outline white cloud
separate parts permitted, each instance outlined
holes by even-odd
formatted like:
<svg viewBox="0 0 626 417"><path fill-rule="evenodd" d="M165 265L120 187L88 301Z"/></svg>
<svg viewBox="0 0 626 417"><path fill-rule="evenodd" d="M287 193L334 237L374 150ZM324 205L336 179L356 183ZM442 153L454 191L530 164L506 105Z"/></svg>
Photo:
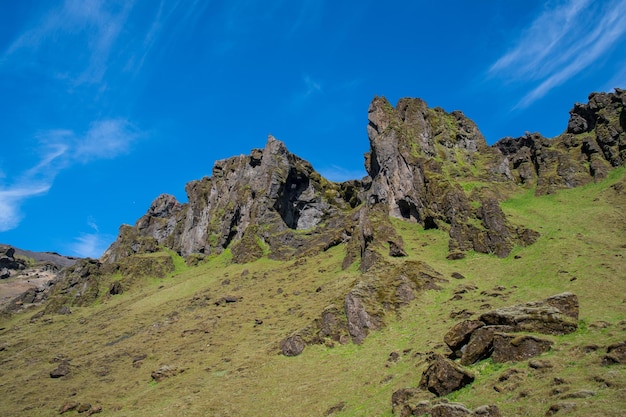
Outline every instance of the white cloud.
<svg viewBox="0 0 626 417"><path fill-rule="evenodd" d="M131 144L138 136L131 124L122 119L110 119L108 120L94 122L83 136L75 139L75 144L74 157L78 160L85 162L94 159L109 159L128 152Z"/></svg>
<svg viewBox="0 0 626 417"><path fill-rule="evenodd" d="M134 141L138 138L139 134L130 123L122 119L110 119L92 123L89 129L83 134L79 135L70 130L62 129L56 129L43 132L37 137L39 141L39 159L33 166L14 176L16 180L11 184L0 183L0 231L6 231L16 228L22 219L21 206L25 200L45 194L51 189L55 178L62 170L79 163L85 163L98 159L111 159L129 151Z"/></svg>
<svg viewBox="0 0 626 417"><path fill-rule="evenodd" d="M615 0L603 2L593 2L589 0L569 0L562 2L553 2L530 24L514 47L497 60L489 69L490 75L516 82L536 84L518 103L516 108L524 108L546 95L554 88L566 82L596 62L621 40L626 33L626 2L622 0Z"/></svg>
<svg viewBox="0 0 626 417"><path fill-rule="evenodd" d="M312 78L310 75L306 75L302 78L306 86L306 91L303 95L308 96L314 93L321 92L322 92L322 87L320 83Z"/></svg>
<svg viewBox="0 0 626 417"><path fill-rule="evenodd" d="M70 78L74 84L93 83L100 83L107 71L112 51L121 34L135 1L127 1L114 3L103 0L66 0L62 6L50 10L38 19L35 25L21 34L6 50L0 57L0 62L9 63L17 69L24 67L32 67L61 78ZM68 49L72 50L72 59L68 59ZM45 67L40 63L45 62Z"/></svg>
<svg viewBox="0 0 626 417"><path fill-rule="evenodd" d="M76 254L74 256L95 258L99 258L108 247L112 240L110 236L106 236L95 233L83 233L76 238L69 248L71 253Z"/></svg>
<svg viewBox="0 0 626 417"><path fill-rule="evenodd" d="M16 186L6 189L0 189L0 232L2 232L13 229L18 226L23 216L20 210L21 203L25 199L44 194L49 190L50 186L49 184L30 185L26 184L20 184Z"/></svg>

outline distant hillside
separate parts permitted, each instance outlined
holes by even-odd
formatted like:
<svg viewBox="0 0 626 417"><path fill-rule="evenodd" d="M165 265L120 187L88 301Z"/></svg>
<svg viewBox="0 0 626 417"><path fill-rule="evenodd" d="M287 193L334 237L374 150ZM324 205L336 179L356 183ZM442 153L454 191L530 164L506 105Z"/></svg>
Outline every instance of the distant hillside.
<svg viewBox="0 0 626 417"><path fill-rule="evenodd" d="M0 248L7 248L11 247L15 250L15 254L20 257L29 258L37 262L44 262L53 264L58 266L61 268L70 266L77 262L81 258L74 257L64 256L54 252L36 252L28 250L17 248L11 245L5 244L0 243Z"/></svg>

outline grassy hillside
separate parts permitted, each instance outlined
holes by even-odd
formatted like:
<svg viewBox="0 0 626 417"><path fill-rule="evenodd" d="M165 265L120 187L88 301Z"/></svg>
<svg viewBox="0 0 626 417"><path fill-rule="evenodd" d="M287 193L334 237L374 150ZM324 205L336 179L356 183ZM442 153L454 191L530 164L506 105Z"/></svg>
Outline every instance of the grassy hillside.
<svg viewBox="0 0 626 417"><path fill-rule="evenodd" d="M333 303L341 308L344 296L360 277L356 267L346 271L340 270L345 248L339 245L318 256L283 263L266 259L243 265L231 264L228 251L200 266L188 267L173 252L175 272L162 279L146 278L121 295L103 296L94 307L72 308L72 315L50 315L32 319L35 309L0 322L0 416L54 416L66 402L100 405L105 416L391 416L391 394L400 388L417 386L429 352L444 352L443 335L455 322L496 307L540 299L566 290L576 293L580 302L580 329L571 335L550 337L554 349L540 357L550 362L551 368L532 369L527 362L494 364L489 358L470 367L477 376L475 383L447 397L471 407L496 403L504 416L543 416L552 404L571 401L577 405L569 416L622 416L626 405L626 369L624 365L601 366L608 345L626 340L626 181L624 168L613 171L607 181L536 198L532 189L522 191L502 204L504 210L514 221L541 232L541 238L532 246L516 248L507 259L472 252L463 260L447 261L448 233L438 230L424 230L418 225L397 220L392 223L404 239L409 259L425 261L449 280L438 290L427 290L397 314L388 314L384 329L370 334L362 344L308 345L299 357L280 356L279 341L319 317L322 310ZM69 360L70 374L52 379L49 373L65 360ZM150 374L166 365L172 376L157 383ZM595 393L587 398L564 398L583 389ZM450 277L457 271L464 279Z"/></svg>

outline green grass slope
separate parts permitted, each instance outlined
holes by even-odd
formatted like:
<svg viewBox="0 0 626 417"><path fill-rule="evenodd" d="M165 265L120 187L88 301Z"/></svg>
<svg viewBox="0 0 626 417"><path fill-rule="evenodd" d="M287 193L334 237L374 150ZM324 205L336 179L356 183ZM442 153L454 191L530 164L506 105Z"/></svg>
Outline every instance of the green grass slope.
<svg viewBox="0 0 626 417"><path fill-rule="evenodd" d="M67 402L100 405L105 416L391 416L391 394L398 389L417 386L430 352L444 352L443 334L462 317L474 317L489 309L539 299L567 290L576 293L580 302L580 329L571 335L550 337L555 347L539 358L550 362L550 368L532 369L527 362L495 364L489 359L469 367L477 376L475 383L447 397L471 407L496 403L504 416L543 416L552 404L567 402L576 404L569 416L622 416L626 407L626 365L602 366L607 346L626 340L626 170L617 168L604 182L535 198L532 190L524 190L503 203L503 209L515 221L542 233L538 241L529 247L519 247L506 259L475 253L455 262L446 259L448 240L446 231L426 230L415 224L394 220L393 224L404 239L409 259L425 261L449 280L440 289L422 292L410 305L385 318L386 327L370 334L360 346L351 343L307 346L302 354L291 358L279 354L279 341L319 317L322 310L332 304L342 307L344 295L360 277L356 267L341 271L345 248L338 246L318 256L283 263L264 259L244 265L230 263L228 251L197 267L187 267L173 252L175 271L164 279L146 278L121 295L101 297L96 306L72 308L72 314L33 318L34 310L0 321L0 416L54 416ZM49 373L65 359L70 361L70 374L52 379ZM151 374L166 365L173 376L156 383ZM586 398L567 398L585 389L595 394ZM450 278L454 271L463 275L465 279ZM237 302L225 302L228 295ZM76 410L63 415L78 415Z"/></svg>

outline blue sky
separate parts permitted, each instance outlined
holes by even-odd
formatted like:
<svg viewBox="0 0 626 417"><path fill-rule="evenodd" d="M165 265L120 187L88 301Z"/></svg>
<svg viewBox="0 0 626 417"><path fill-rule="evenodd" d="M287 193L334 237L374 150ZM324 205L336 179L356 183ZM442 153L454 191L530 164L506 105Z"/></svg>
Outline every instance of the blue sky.
<svg viewBox="0 0 626 417"><path fill-rule="evenodd" d="M402 97L422 97L429 105L462 111L476 122L490 144L505 136L519 137L529 130L552 137L564 131L573 103L586 101L589 92L626 88L626 0L498 1L443 1L205 0L77 0L55 1L21 0L0 3L0 241L26 249L57 252L68 255L98 257L115 238L120 224L133 224L160 193L170 193L185 202L184 184L210 174L214 161L264 146L268 133L275 136L329 179L339 181L364 176L363 155L369 148L366 131L368 105L375 95L384 95L394 104Z"/></svg>

